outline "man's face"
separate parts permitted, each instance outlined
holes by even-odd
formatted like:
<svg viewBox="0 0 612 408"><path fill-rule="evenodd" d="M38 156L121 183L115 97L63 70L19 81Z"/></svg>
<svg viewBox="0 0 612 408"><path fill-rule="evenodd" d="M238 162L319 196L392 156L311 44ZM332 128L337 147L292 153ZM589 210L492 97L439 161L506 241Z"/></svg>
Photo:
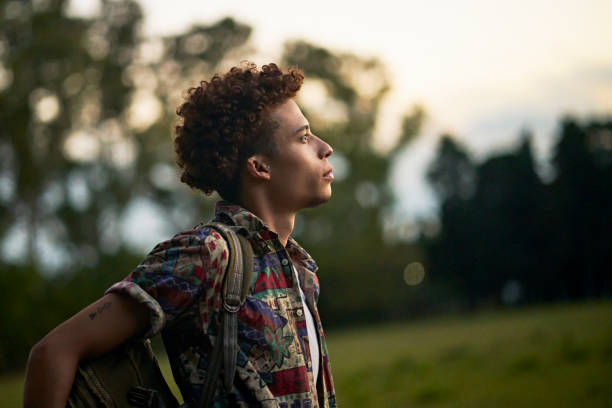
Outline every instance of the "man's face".
<svg viewBox="0 0 612 408"><path fill-rule="evenodd" d="M277 154L269 158L270 170L270 188L276 202L291 211L298 211L304 208L313 207L326 202L331 198L331 184L333 180L332 167L327 159L333 152L331 146L313 134L306 119L296 103L291 99L271 110L271 119L277 122L278 126L273 134L277 148Z"/></svg>

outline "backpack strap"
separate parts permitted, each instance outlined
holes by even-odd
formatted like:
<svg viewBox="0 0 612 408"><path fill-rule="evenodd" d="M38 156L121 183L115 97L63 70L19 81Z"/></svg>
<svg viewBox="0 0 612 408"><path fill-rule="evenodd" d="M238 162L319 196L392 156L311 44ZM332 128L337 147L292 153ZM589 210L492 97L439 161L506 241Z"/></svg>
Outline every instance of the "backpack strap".
<svg viewBox="0 0 612 408"><path fill-rule="evenodd" d="M209 359L209 369L201 396L199 407L207 407L211 406L221 367L221 360L223 360L224 372L224 383L227 390L231 390L235 374L238 350L237 333L237 312L244 303L250 286L253 270L253 251L250 243L246 238L247 231L245 227L228 226L214 221L205 225L218 231L225 240L228 246L229 257L222 290L223 303L222 320L218 330L215 344Z"/></svg>

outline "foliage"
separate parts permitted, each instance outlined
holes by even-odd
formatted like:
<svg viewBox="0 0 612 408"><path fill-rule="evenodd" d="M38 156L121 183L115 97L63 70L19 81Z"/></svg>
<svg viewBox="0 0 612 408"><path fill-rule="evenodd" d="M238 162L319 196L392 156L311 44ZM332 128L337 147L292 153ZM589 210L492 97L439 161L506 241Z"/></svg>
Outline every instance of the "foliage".
<svg viewBox="0 0 612 408"><path fill-rule="evenodd" d="M24 364L28 349L52 327L101 295L110 284L124 277L142 258L140 251L128 243L148 229L149 220L140 218L141 226L123 234L126 214L139 202L148 202L157 207L169 232L189 228L212 211L212 201L193 194L177 182L171 140L174 111L182 92L213 72L229 53L239 50L249 38L251 28L227 18L210 25L194 26L182 34L153 41L142 38L140 30L142 15L139 5L133 1L102 1L100 14L91 18L77 18L66 15L67 2L4 1L0 3L0 198L1 284L2 288L3 334L0 350L0 372ZM19 240L27 242L23 251Z"/></svg>
<svg viewBox="0 0 612 408"><path fill-rule="evenodd" d="M569 117L563 119L552 165L556 176L547 184L537 176L530 146L530 134L525 134L521 145L514 151L489 158L480 164L474 163L457 142L445 137L440 143L437 157L431 166L429 177L441 201L441 232L434 240L422 240L427 247L430 273L438 285L451 285L453 292L452 297L465 301L469 306L607 296L612 295L612 278L607 271L612 260L612 241L608 240L612 225L612 195L609 187L612 183L612 120L592 120L581 123Z"/></svg>

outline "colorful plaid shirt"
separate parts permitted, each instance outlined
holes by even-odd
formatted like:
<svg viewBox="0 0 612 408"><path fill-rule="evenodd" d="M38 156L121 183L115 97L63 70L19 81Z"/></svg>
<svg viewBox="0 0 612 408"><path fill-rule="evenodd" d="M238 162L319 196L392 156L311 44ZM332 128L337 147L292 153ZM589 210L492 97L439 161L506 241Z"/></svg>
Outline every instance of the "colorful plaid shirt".
<svg viewBox="0 0 612 408"><path fill-rule="evenodd" d="M298 243L290 237L285 248L277 237L259 218L244 208L220 200L216 205L214 221L247 227L249 234L248 238L254 250L254 273L246 301L238 313L238 339L239 347L236 377L232 390L226 392L222 380L218 380L214 407L239 406L281 407L286 408L336 407L335 394L323 329L317 307L319 288L316 263ZM122 281L109 288L107 292L124 293L147 305L151 314L150 326L145 336L150 337L161 331L175 379L185 399L198 401L208 367L207 357L215 343L222 305L221 292L223 278L228 259L227 243L219 234L202 223L191 230L180 233L156 246L136 269ZM291 265L295 265L307 306L312 314L319 335L320 367L318 381L314 383L304 308Z"/></svg>

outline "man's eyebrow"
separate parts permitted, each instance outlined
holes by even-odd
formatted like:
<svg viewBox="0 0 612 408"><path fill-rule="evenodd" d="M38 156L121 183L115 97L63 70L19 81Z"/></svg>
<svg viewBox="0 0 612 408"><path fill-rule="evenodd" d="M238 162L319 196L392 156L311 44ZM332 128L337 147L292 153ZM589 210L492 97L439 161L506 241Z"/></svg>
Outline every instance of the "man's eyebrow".
<svg viewBox="0 0 612 408"><path fill-rule="evenodd" d="M309 124L305 124L307 125L304 125L297 129L294 133L295 134L296 134L302 131L303 130L309 129Z"/></svg>

